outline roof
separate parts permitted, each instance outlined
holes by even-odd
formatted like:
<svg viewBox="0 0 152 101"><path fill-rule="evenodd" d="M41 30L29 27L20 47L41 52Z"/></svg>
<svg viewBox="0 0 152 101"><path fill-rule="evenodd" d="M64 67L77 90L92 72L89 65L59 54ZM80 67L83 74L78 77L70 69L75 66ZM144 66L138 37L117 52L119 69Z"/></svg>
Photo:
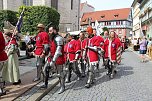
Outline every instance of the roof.
<svg viewBox="0 0 152 101"><path fill-rule="evenodd" d="M96 20L100 22L101 21L108 21L123 20L127 20L131 11L131 8L121 8L123 9L118 9L108 10L98 11L92 12L84 13L81 20L81 25L82 25L88 24L89 20L88 22L88 18L91 18L91 22L95 22Z"/></svg>
<svg viewBox="0 0 152 101"><path fill-rule="evenodd" d="M82 7L86 4L88 7L95 8L91 5L89 3L88 5L86 1L85 3L81 3L80 6L80 11L84 8Z"/></svg>

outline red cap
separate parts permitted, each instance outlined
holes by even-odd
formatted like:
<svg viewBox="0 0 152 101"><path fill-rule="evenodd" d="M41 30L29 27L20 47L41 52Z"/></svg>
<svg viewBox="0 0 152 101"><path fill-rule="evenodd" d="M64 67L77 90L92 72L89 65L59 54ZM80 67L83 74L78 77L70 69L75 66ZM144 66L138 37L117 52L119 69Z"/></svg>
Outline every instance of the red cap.
<svg viewBox="0 0 152 101"><path fill-rule="evenodd" d="M92 34L93 32L93 28L91 26L87 27L87 30L85 30L89 33L87 34Z"/></svg>

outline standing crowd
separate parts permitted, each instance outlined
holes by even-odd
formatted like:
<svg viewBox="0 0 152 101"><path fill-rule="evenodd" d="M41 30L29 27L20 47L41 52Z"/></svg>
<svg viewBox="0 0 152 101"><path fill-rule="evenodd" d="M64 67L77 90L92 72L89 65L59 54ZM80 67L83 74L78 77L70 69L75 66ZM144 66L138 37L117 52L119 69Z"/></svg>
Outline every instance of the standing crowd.
<svg viewBox="0 0 152 101"><path fill-rule="evenodd" d="M87 88L90 88L95 82L95 75L97 72L94 71L99 71L99 67L100 61L103 61L103 65L107 70L107 74L110 78L114 78L114 76L116 72L116 68L117 64L120 64L121 60L121 56L123 44L122 43L115 32L114 31L108 32L109 31L104 31L104 38L101 36L97 36L96 30L89 26L86 31L68 33L64 38L58 34L59 30L58 27L52 26L49 29L48 34L45 30L45 26L42 24L38 24L37 29L38 27L38 33L36 37L36 41L35 48L32 53L36 58L37 76L35 77L33 81L39 81L42 77L44 82L44 83L41 87L41 88L46 89L48 88L48 82L50 75L50 74L54 76L59 78L60 83L60 87L59 94L64 92L65 90L65 83L70 83L72 74L75 73L78 81L82 79L83 77L87 77L87 80L85 85L83 85ZM2 81L6 81L11 82L16 85L21 83L19 69L19 65L17 53L17 49L18 45L14 36L11 32L6 32L8 33L3 33L5 34L0 33L0 69L1 74L2 72L2 77L0 83L0 95L2 95L6 94L5 90L4 89L4 82Z"/></svg>

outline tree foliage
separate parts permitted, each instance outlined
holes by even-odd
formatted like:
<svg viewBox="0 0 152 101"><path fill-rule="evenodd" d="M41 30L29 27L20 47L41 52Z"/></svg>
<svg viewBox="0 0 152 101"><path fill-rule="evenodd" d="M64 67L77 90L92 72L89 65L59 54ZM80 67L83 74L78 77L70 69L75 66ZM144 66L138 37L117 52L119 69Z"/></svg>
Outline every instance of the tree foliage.
<svg viewBox="0 0 152 101"><path fill-rule="evenodd" d="M4 21L8 21L13 25L15 26L17 22L17 19L18 21L16 14L17 16L17 12L12 11L8 10L0 10L0 30L3 30L4 25Z"/></svg>
<svg viewBox="0 0 152 101"><path fill-rule="evenodd" d="M49 24L56 26L58 26L59 25L60 15L55 9L49 7L43 6L21 6L19 9L19 13L21 13L24 7L25 11L24 14L22 27L21 31L24 32L29 32L33 34L36 34L37 32L37 24L40 23L44 24L44 25L48 27L46 28L47 30L50 25ZM19 15L18 16L19 18Z"/></svg>

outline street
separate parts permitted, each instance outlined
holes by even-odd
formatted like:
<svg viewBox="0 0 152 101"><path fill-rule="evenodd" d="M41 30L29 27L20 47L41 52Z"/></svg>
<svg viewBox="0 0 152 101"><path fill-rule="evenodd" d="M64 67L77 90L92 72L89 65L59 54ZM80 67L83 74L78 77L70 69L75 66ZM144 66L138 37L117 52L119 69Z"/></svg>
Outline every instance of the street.
<svg viewBox="0 0 152 101"><path fill-rule="evenodd" d="M74 80L76 79L74 75L72 79L73 82L66 84L66 91L63 93L59 95L57 92L59 88L59 85L58 85L44 97L41 101L152 101L152 79L151 81L152 75L152 62L142 63L140 62L139 55L129 50L126 50L126 52L124 52L122 57L122 61L121 65L118 66L117 71L118 71L114 79L109 79L109 78L106 74L106 72L104 68L100 66L100 73L96 75L96 81L95 85L88 89L84 87L84 86L86 82L86 78L81 79L83 80L78 81Z"/></svg>

